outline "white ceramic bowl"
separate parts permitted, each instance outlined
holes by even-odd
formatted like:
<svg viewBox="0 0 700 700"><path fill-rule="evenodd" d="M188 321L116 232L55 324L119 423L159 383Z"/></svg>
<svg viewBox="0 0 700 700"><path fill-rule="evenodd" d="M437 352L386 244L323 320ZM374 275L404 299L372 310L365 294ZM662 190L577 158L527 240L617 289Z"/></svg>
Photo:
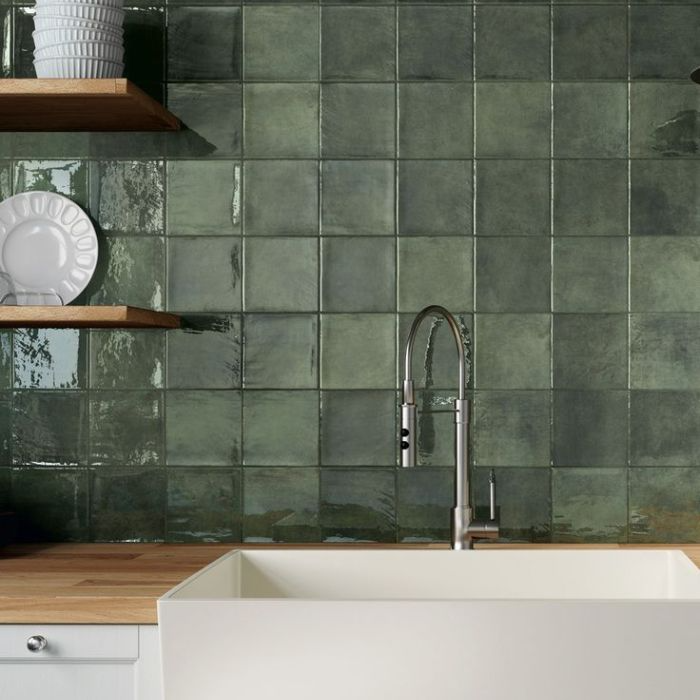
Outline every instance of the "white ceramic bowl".
<svg viewBox="0 0 700 700"><path fill-rule="evenodd" d="M123 42L122 35L115 32L103 30L75 28L57 28L38 31L34 31L32 35L34 40L35 47L42 48L55 44L71 42L81 42L85 41L106 43L121 46Z"/></svg>
<svg viewBox="0 0 700 700"><path fill-rule="evenodd" d="M89 29L101 31L107 31L118 34L120 37L123 33L122 27L104 22L78 18L55 16L34 16L34 23L36 31L42 31L50 29Z"/></svg>
<svg viewBox="0 0 700 700"><path fill-rule="evenodd" d="M123 0L70 0L72 3L93 6L105 6L120 9L123 7ZM59 4L64 4L63 0L36 0L36 6L39 7L53 6Z"/></svg>
<svg viewBox="0 0 700 700"><path fill-rule="evenodd" d="M35 59L34 64L36 72L38 78L118 78L122 76L124 64L95 58L75 56L77 57L64 57L40 59Z"/></svg>
<svg viewBox="0 0 700 700"><path fill-rule="evenodd" d="M37 6L36 17L65 17L76 18L107 23L117 26L121 26L124 18L124 11L118 8L105 6L93 5L83 5L76 3L60 3L51 5Z"/></svg>
<svg viewBox="0 0 700 700"><path fill-rule="evenodd" d="M34 54L35 59L39 60L47 58L68 57L78 56L102 59L118 63L123 62L124 48L120 45L109 44L98 42L72 42L49 45L41 48L35 49Z"/></svg>

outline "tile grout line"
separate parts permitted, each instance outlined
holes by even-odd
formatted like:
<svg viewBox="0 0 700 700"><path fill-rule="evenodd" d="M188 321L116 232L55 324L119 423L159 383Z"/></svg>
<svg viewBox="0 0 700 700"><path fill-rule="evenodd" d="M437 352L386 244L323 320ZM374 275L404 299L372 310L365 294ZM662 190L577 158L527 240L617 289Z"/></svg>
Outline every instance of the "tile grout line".
<svg viewBox="0 0 700 700"><path fill-rule="evenodd" d="M554 1L550 0L549 5L549 106L550 114L549 127L550 131L549 138L549 226L550 248L549 253L550 321L549 325L550 337L549 359L550 363L549 432L549 491L550 513L549 523L550 527L550 540L554 542L555 536L554 477L555 472L554 463L555 450L554 369L554 227L554 155L555 151L554 136L555 125L554 120L554 38L555 12Z"/></svg>

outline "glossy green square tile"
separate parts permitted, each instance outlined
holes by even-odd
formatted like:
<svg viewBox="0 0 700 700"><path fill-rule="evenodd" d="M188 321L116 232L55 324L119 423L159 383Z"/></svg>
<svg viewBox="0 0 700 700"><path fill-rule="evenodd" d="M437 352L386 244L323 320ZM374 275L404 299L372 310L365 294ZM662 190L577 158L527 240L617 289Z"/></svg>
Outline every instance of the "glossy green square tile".
<svg viewBox="0 0 700 700"><path fill-rule="evenodd" d="M551 117L550 94L550 84L545 82L482 82L476 84L476 156L481 157L512 158L548 158L550 153L550 123Z"/></svg>
<svg viewBox="0 0 700 700"><path fill-rule="evenodd" d="M12 77L12 54L13 50L12 43L12 37L13 9L8 6L2 6L0 10L0 78L8 78Z"/></svg>
<svg viewBox="0 0 700 700"><path fill-rule="evenodd" d="M240 233L241 215L241 167L239 163L228 161L170 161L167 165L167 219L168 235L226 235Z"/></svg>
<svg viewBox="0 0 700 700"><path fill-rule="evenodd" d="M3 464L8 465L12 463L12 459L13 445L15 442L14 432L15 428L13 424L16 420L20 423L24 422L26 431L27 420L23 421L19 412L13 405L12 394L8 392L2 392L0 395L0 458ZM28 433L25 437L29 438ZM17 419L14 418L17 413Z"/></svg>
<svg viewBox="0 0 700 700"><path fill-rule="evenodd" d="M12 409L12 455L13 465L65 466L82 465L87 464L87 443L88 437L86 396L81 392L56 392L24 391L14 393ZM7 451L1 448L7 444L3 437L0 441L0 454ZM9 417L2 423L9 428ZM5 407L0 402L0 412Z"/></svg>
<svg viewBox="0 0 700 700"><path fill-rule="evenodd" d="M11 160L0 160L0 195L5 199L11 196L13 192L13 168ZM2 135L0 135L0 150L4 150L2 142Z"/></svg>
<svg viewBox="0 0 700 700"><path fill-rule="evenodd" d="M319 270L317 238L248 238L245 242L245 292L244 305L246 311L285 311L290 312L313 311L318 310L318 284Z"/></svg>
<svg viewBox="0 0 700 700"><path fill-rule="evenodd" d="M226 542L241 541L242 483L241 470L215 469L170 469L167 474L167 515L166 540L172 542Z"/></svg>
<svg viewBox="0 0 700 700"><path fill-rule="evenodd" d="M239 79L241 75L241 9L234 7L171 7L168 12L168 49L167 53L168 79L175 80Z"/></svg>
<svg viewBox="0 0 700 700"><path fill-rule="evenodd" d="M95 274L86 291L86 295L92 305L124 304L161 310L164 306L165 278L165 247L163 237L117 237L100 240L100 254Z"/></svg>
<svg viewBox="0 0 700 700"><path fill-rule="evenodd" d="M313 542L318 541L320 534L318 522L319 506L319 470L315 468L247 468L243 470L244 488L243 540L249 542Z"/></svg>
<svg viewBox="0 0 700 700"><path fill-rule="evenodd" d="M11 389L13 382L13 336L12 331L7 330L5 331L0 331L0 391Z"/></svg>
<svg viewBox="0 0 700 700"><path fill-rule="evenodd" d="M553 227L555 235L603 235L607 236L618 235L623 236L627 234L628 164L626 160L580 160L555 160L553 176Z"/></svg>
<svg viewBox="0 0 700 700"><path fill-rule="evenodd" d="M475 463L482 466L523 466L542 467L550 464L550 391L480 391L475 395L473 426Z"/></svg>
<svg viewBox="0 0 700 700"><path fill-rule="evenodd" d="M244 6L245 40L245 80L317 80L319 73L319 13L317 8L298 6L281 7L269 6Z"/></svg>
<svg viewBox="0 0 700 700"><path fill-rule="evenodd" d="M453 474L451 469L433 469L429 470L405 469L397 472L397 507L398 541L406 543L440 541L450 541L450 510L453 505Z"/></svg>
<svg viewBox="0 0 700 700"><path fill-rule="evenodd" d="M555 79L625 79L627 75L627 12L624 6L611 6L601 7L578 5L577 6L557 7L554 11L553 40L553 70Z"/></svg>
<svg viewBox="0 0 700 700"><path fill-rule="evenodd" d="M472 154L472 86L466 83L400 83L399 88L399 153L402 158L470 158Z"/></svg>
<svg viewBox="0 0 700 700"><path fill-rule="evenodd" d="M103 465L108 464L121 466L162 464L164 460L164 451L162 442L163 424L162 395L158 392L93 392L90 396L89 403L90 451L89 460L91 465Z"/></svg>
<svg viewBox="0 0 700 700"><path fill-rule="evenodd" d="M560 389L623 389L627 387L627 364L628 360L627 319L626 314L578 314L555 314L553 322L553 375L554 387Z"/></svg>
<svg viewBox="0 0 700 700"><path fill-rule="evenodd" d="M583 157L622 158L626 156L628 147L627 134L627 84L622 82L596 83L555 83L554 88L554 156L559 157Z"/></svg>
<svg viewBox="0 0 700 700"><path fill-rule="evenodd" d="M500 518L500 539L510 541L549 542L551 537L551 521L550 470L541 468L498 468L494 469L497 485L497 506ZM489 477L491 469L485 466L474 469L472 490L474 502L483 508L489 504Z"/></svg>
<svg viewBox="0 0 700 700"><path fill-rule="evenodd" d="M167 388L231 389L240 387L242 370L242 343L240 318L236 315L193 315L182 318L182 329L169 331L167 335Z"/></svg>
<svg viewBox="0 0 700 700"><path fill-rule="evenodd" d="M543 238L535 237L529 238L484 237L477 239L476 278L476 309L480 312L548 312L550 308L550 241Z"/></svg>
<svg viewBox="0 0 700 700"><path fill-rule="evenodd" d="M244 384L245 388L316 388L318 384L318 351L317 340L318 326L316 314L247 314L244 318L245 351Z"/></svg>
<svg viewBox="0 0 700 700"><path fill-rule="evenodd" d="M661 467L657 468L634 468L629 470L629 534L631 542L660 543L682 543L699 541L700 535L700 471L697 467L685 468Z"/></svg>
<svg viewBox="0 0 700 700"><path fill-rule="evenodd" d="M393 466L395 462L396 431L395 422L397 399L394 391L339 391L321 392L321 463L326 466Z"/></svg>
<svg viewBox="0 0 700 700"><path fill-rule="evenodd" d="M700 26L696 9L690 6L670 5L652 5L643 7L632 7L630 17L630 70L632 78L645 79L668 78L687 79L689 73L688 64L688 51L700 50L697 37Z"/></svg>
<svg viewBox="0 0 700 700"><path fill-rule="evenodd" d="M14 386L18 389L74 389L85 388L87 380L87 332L74 329L17 329L14 334L13 360L14 378Z"/></svg>
<svg viewBox="0 0 700 700"><path fill-rule="evenodd" d="M324 312L390 311L395 310L396 263L395 240L384 237L336 237L324 239L322 243L322 266L321 307Z"/></svg>
<svg viewBox="0 0 700 700"><path fill-rule="evenodd" d="M473 306L472 285L472 240L467 237L408 237L399 239L398 246L399 272L398 303L399 311L418 311L430 304L439 304L456 311L472 310Z"/></svg>
<svg viewBox="0 0 700 700"><path fill-rule="evenodd" d="M64 160L90 156L90 141L96 135L83 132L16 132L11 134L0 134L0 145L7 156L11 150L15 157L19 158L35 160L59 159Z"/></svg>
<svg viewBox="0 0 700 700"><path fill-rule="evenodd" d="M454 447L455 416L454 411L454 401L457 396L456 386L450 391L437 391L432 388L418 391L416 400L417 408L416 434L414 438L416 445L416 466L421 467L454 467L455 456ZM455 369L453 364L453 374L456 374ZM452 384L458 383L454 379Z"/></svg>
<svg viewBox="0 0 700 700"><path fill-rule="evenodd" d="M165 404L166 414L166 438L167 464L173 466L235 466L240 464L241 404L241 395L239 391L193 390L169 390L166 394Z"/></svg>
<svg viewBox="0 0 700 700"><path fill-rule="evenodd" d="M542 389L550 387L550 355L551 351L550 314L479 314L476 318L476 337L477 341L475 375L477 389Z"/></svg>
<svg viewBox="0 0 700 700"><path fill-rule="evenodd" d="M639 237L632 240L631 247L631 305L633 311L665 312L700 311L700 291L697 287L696 281L700 272L700 242L697 238L657 237Z"/></svg>
<svg viewBox="0 0 700 700"><path fill-rule="evenodd" d="M101 231L107 235L129 235L162 234L164 226L164 166L162 161L104 161L91 164L91 201L90 206L92 214L98 221Z"/></svg>
<svg viewBox="0 0 700 700"><path fill-rule="evenodd" d="M245 112L245 152L248 157L288 157L311 158L317 157L319 146L318 121L319 117L318 85L313 84L277 84L249 83L244 86Z"/></svg>
<svg viewBox="0 0 700 700"><path fill-rule="evenodd" d="M155 389L162 388L164 383L165 352L165 332L149 330L112 330L106 331L92 330L90 336L90 389Z"/></svg>
<svg viewBox="0 0 700 700"><path fill-rule="evenodd" d="M553 402L553 465L565 467L625 466L627 462L628 408L628 393L624 391L555 391Z"/></svg>
<svg viewBox="0 0 700 700"><path fill-rule="evenodd" d="M166 491L167 487L165 470L156 468L134 468L113 467L90 470L91 492L90 514L91 534L91 541L125 541L138 542L163 541L165 534L166 508Z"/></svg>
<svg viewBox="0 0 700 700"><path fill-rule="evenodd" d="M630 145L632 157L698 157L698 142L696 113L700 110L700 96L693 83L687 80L676 82L632 82L630 89Z"/></svg>
<svg viewBox="0 0 700 700"><path fill-rule="evenodd" d="M86 470L63 469L18 468L11 471L12 486L11 509L17 514L20 539L28 542L75 541L87 541L89 537L88 506L88 476Z"/></svg>
<svg viewBox="0 0 700 700"><path fill-rule="evenodd" d="M395 10L390 7L329 7L323 9L321 29L322 33L322 79L327 80L339 79L370 80L393 80L395 76Z"/></svg>
<svg viewBox="0 0 700 700"><path fill-rule="evenodd" d="M552 476L552 502L553 540L559 542L625 542L627 538L627 475L625 469L575 469L554 469Z"/></svg>
<svg viewBox="0 0 700 700"><path fill-rule="evenodd" d="M88 144L87 154L96 159L117 159L127 157L131 159L154 159L162 157L166 143L166 135L179 134L183 132L131 132L124 131L120 132L93 132L85 134Z"/></svg>
<svg viewBox="0 0 700 700"><path fill-rule="evenodd" d="M700 358L695 351L700 335L700 317L696 314L631 314L630 326L631 388L636 389L700 389Z"/></svg>
<svg viewBox="0 0 700 700"><path fill-rule="evenodd" d="M245 188L244 206L245 230L246 235L318 235L318 163L314 161L293 161L247 161L244 168Z"/></svg>
<svg viewBox="0 0 700 700"><path fill-rule="evenodd" d="M450 7L411 6L399 8L398 16L399 42L399 78L403 80L469 80L472 76L472 13L470 7Z"/></svg>
<svg viewBox="0 0 700 700"><path fill-rule="evenodd" d="M531 6L482 6L477 8L475 21L476 41L476 78L481 79L514 79L547 80L550 75L550 26L549 7L533 5Z"/></svg>
<svg viewBox="0 0 700 700"><path fill-rule="evenodd" d="M25 160L15 162L14 175L14 192L16 193L35 190L57 192L66 196L83 206L87 206L88 170L86 162L77 160L69 161L30 161Z"/></svg>
<svg viewBox="0 0 700 700"><path fill-rule="evenodd" d="M321 497L320 512L321 538L327 542L352 541L367 541L390 542L396 541L395 488L395 476L393 470L371 469L325 469L321 471Z"/></svg>
<svg viewBox="0 0 700 700"><path fill-rule="evenodd" d="M696 429L700 418L700 393L687 391L646 391L631 391L631 447L630 466L696 466L700 461L700 435Z"/></svg>
<svg viewBox="0 0 700 700"><path fill-rule="evenodd" d="M457 389L458 379L455 363L455 342L451 330L443 318L435 316L423 322L419 327L415 339L412 363L412 374L417 386L422 386L434 389ZM454 307L453 310L464 341L465 357L467 373L467 386L471 385L473 338L473 321L470 314L460 313ZM416 316L411 313L401 313L399 317L399 342L400 358L403 363L403 355L410 328Z"/></svg>
<svg viewBox="0 0 700 700"><path fill-rule="evenodd" d="M549 162L544 160L531 161L527 160L504 161L500 160L478 160L477 164L476 235L549 235L550 227L550 171Z"/></svg>
<svg viewBox="0 0 700 700"><path fill-rule="evenodd" d="M244 465L263 466L312 466L318 464L319 420L319 396L317 391L294 391L245 391L243 402L243 421L244 440L243 461Z"/></svg>
<svg viewBox="0 0 700 700"><path fill-rule="evenodd" d="M216 237L198 237L194 238L172 238L168 240L168 309L180 311L233 311L241 309L241 247L239 241Z"/></svg>
<svg viewBox="0 0 700 700"><path fill-rule="evenodd" d="M472 231L472 161L432 161L420 160L412 161L404 160L399 162L399 234L412 236L443 235L470 235Z"/></svg>
<svg viewBox="0 0 700 700"><path fill-rule="evenodd" d="M124 77L128 78L158 101L162 101L166 66L164 59L166 40L166 20L164 8L156 6L161 2L149 2L145 0L135 2L129 2L130 7L126 7L123 23L124 63L125 61ZM141 4L145 7L135 7Z"/></svg>
<svg viewBox="0 0 700 700"><path fill-rule="evenodd" d="M34 78L36 74L33 64L34 43L33 38L35 7L20 7L12 8L13 21L5 18L4 27L7 34L5 49L5 54L10 53L12 57L11 61L6 54L3 58L4 67L16 78Z"/></svg>
<svg viewBox="0 0 700 700"><path fill-rule="evenodd" d="M395 169L393 161L339 161L327 160L322 162L322 235L395 235Z"/></svg>
<svg viewBox="0 0 700 700"><path fill-rule="evenodd" d="M375 83L325 83L322 87L322 116L321 120L322 136L322 153L324 157L340 158L349 157L393 157L395 153L395 86Z"/></svg>
<svg viewBox="0 0 700 700"><path fill-rule="evenodd" d="M240 83L168 83L168 107L182 122L185 128L180 131L168 134L166 143L168 155L178 157L229 157L241 154L242 134L242 97Z"/></svg>
<svg viewBox="0 0 700 700"><path fill-rule="evenodd" d="M395 387L395 348L396 338L395 317L390 314L326 314L321 317L321 387L325 389L378 389Z"/></svg>
<svg viewBox="0 0 700 700"><path fill-rule="evenodd" d="M558 312L611 312L627 310L627 262L628 244L626 239L621 237L599 237L565 237L554 240L553 253L554 266L553 283L553 309Z"/></svg>
<svg viewBox="0 0 700 700"><path fill-rule="evenodd" d="M697 213L700 206L700 162L693 160L648 161L632 160L631 165L631 235L652 236L697 236ZM636 245L633 250L640 249Z"/></svg>

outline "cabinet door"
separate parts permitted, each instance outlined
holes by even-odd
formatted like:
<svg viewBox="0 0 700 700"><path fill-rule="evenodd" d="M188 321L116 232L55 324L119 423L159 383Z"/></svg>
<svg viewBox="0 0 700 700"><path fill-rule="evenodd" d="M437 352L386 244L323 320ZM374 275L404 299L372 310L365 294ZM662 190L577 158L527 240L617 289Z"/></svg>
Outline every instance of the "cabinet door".
<svg viewBox="0 0 700 700"><path fill-rule="evenodd" d="M4 700L25 700L33 697L57 700L134 700L134 665L130 663L96 663L52 662L30 663L17 662L15 663L0 663L0 697Z"/></svg>

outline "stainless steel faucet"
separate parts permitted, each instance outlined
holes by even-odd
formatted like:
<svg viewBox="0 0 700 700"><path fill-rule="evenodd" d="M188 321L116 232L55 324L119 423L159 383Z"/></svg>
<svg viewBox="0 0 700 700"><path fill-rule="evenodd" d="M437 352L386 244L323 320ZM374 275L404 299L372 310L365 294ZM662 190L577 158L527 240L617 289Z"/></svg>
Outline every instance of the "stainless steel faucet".
<svg viewBox="0 0 700 700"><path fill-rule="evenodd" d="M472 549L474 539L495 538L499 537L499 525L496 509L496 485L494 472L490 471L490 516L488 520L476 521L472 517L469 494L469 437L470 403L466 396L466 367L463 335L455 317L443 306L431 305L419 312L413 322L406 342L404 366L403 396L401 406L400 450L402 467L414 467L416 463L416 412L415 389L412 377L412 356L418 329L427 316L438 316L444 318L451 330L456 343L459 363L459 378L458 397L454 403L455 427L455 502L451 512L451 545L454 550Z"/></svg>

